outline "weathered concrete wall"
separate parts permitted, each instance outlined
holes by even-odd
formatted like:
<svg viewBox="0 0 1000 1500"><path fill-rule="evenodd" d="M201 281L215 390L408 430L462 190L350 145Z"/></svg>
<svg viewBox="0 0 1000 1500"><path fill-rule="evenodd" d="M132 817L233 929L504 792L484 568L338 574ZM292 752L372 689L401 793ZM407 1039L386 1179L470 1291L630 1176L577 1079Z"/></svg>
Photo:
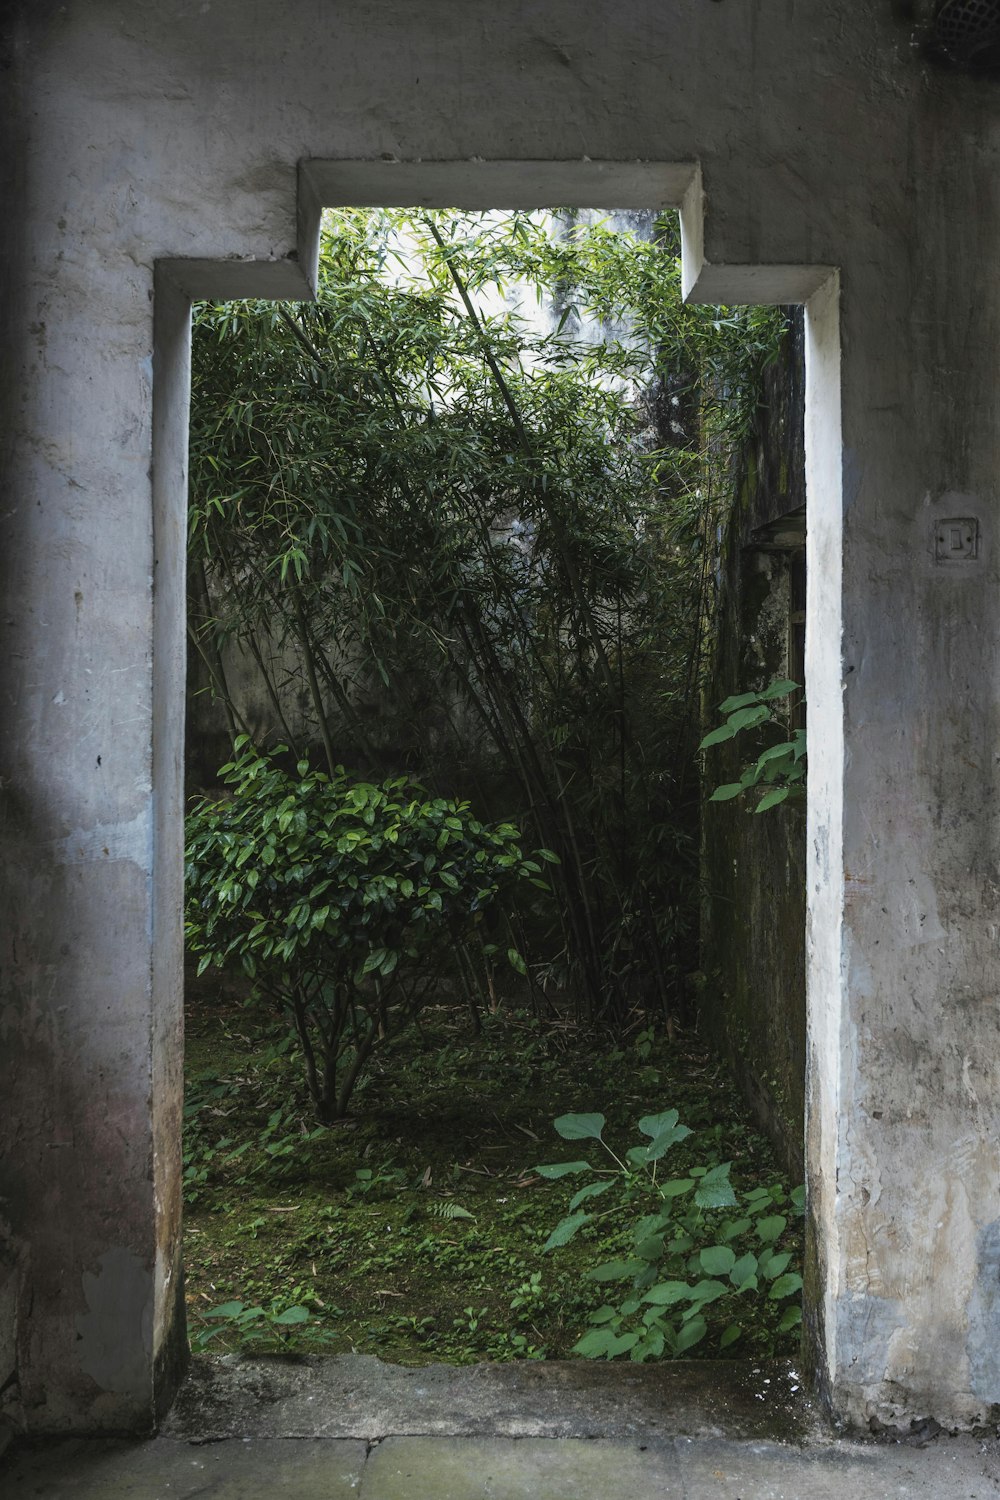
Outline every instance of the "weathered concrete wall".
<svg viewBox="0 0 1000 1500"><path fill-rule="evenodd" d="M141 1427L169 1389L180 1332L177 1318L180 764L182 619L178 565L184 458L184 295L302 294L318 200L644 204L661 196L629 161L663 161L662 202L686 195L686 260L693 295L709 300L807 300L810 695L808 1165L813 1262L809 1319L816 1367L843 1415L977 1421L1000 1400L996 1260L1000 1232L997 863L998 560L993 538L1000 439L996 383L1000 290L993 272L1000 219L1000 116L992 83L927 72L884 0L707 4L702 0L539 0L502 7L454 0L277 6L258 0L35 0L14 8L4 101L3 386L5 649L1 656L3 822L3 1197L20 1268L18 1351L21 1404L32 1429ZM977 556L935 562L939 521L977 519ZM707 197L703 233L700 193L686 165L699 161ZM390 158L456 165L405 170Z"/></svg>
<svg viewBox="0 0 1000 1500"><path fill-rule="evenodd" d="M716 1048L726 1056L758 1120L770 1136L787 1170L799 1181L802 1174L806 1038L805 919L806 840L804 806L787 804L757 816L752 798L730 802L705 804L702 816L701 1022ZM794 645L800 601L796 575L805 565L792 537L798 528L786 525L787 538L772 523L805 507L803 327L800 315L788 330L777 360L765 371L755 428L737 458L732 506L721 543L708 684L708 728L719 722L714 707L732 694L760 689L779 677L802 682L802 664ZM706 788L737 780L751 750L739 739L720 745L706 757Z"/></svg>

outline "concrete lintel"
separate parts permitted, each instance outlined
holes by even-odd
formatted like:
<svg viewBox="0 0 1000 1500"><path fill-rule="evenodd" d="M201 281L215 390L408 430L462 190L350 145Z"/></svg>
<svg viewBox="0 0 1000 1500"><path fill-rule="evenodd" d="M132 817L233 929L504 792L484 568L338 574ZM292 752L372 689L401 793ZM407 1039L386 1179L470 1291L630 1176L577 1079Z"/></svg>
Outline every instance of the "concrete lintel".
<svg viewBox="0 0 1000 1500"><path fill-rule="evenodd" d="M685 300L692 303L743 305L805 305L837 274L834 267L787 264L757 265L713 265L704 262L686 287Z"/></svg>
<svg viewBox="0 0 1000 1500"><path fill-rule="evenodd" d="M192 301L215 301L244 299L311 300L315 294L314 255L312 267L302 264L296 254L279 260L205 259L166 258L157 261L157 271Z"/></svg>
<svg viewBox="0 0 1000 1500"><path fill-rule="evenodd" d="M300 186L309 189L323 206L420 206L474 209L524 209L548 207L665 209L679 208L699 169L694 162L669 163L652 161L570 160L470 160L308 160L300 163Z"/></svg>
<svg viewBox="0 0 1000 1500"><path fill-rule="evenodd" d="M680 201L682 253L682 294L686 302L713 305L806 305L838 272L830 265L713 263L705 259L706 198L701 169L697 166Z"/></svg>

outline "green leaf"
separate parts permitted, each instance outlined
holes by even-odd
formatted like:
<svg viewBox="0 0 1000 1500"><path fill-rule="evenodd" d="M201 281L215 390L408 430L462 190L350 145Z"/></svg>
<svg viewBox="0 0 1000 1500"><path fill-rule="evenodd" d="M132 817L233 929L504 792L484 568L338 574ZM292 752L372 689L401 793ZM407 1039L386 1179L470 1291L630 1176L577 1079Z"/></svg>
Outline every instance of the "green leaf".
<svg viewBox="0 0 1000 1500"><path fill-rule="evenodd" d="M801 1290L803 1283L800 1275L793 1273L786 1273L773 1282L768 1294L770 1300L778 1300L793 1295Z"/></svg>
<svg viewBox="0 0 1000 1500"><path fill-rule="evenodd" d="M789 789L785 787L777 787L766 793L761 799L755 809L756 814L762 813L785 801L789 795Z"/></svg>
<svg viewBox="0 0 1000 1500"><path fill-rule="evenodd" d="M695 1179L691 1178L674 1179L660 1185L658 1190L663 1198L670 1198L681 1196L695 1187Z"/></svg>
<svg viewBox="0 0 1000 1500"><path fill-rule="evenodd" d="M639 1345L635 1345L630 1355L633 1360L651 1358L658 1359L663 1355L665 1344L664 1334L659 1327L651 1327Z"/></svg>
<svg viewBox="0 0 1000 1500"><path fill-rule="evenodd" d="M733 1206L737 1201L735 1193L730 1183L726 1180L711 1182L703 1180L698 1186L694 1196L694 1201L699 1207L714 1209Z"/></svg>
<svg viewBox="0 0 1000 1500"><path fill-rule="evenodd" d="M585 1279L600 1282L622 1280L633 1277L647 1269L647 1264L644 1260L632 1259L628 1260L615 1260L603 1263L585 1272Z"/></svg>
<svg viewBox="0 0 1000 1500"><path fill-rule="evenodd" d="M715 1301L728 1293L730 1289L725 1284L714 1279L704 1279L696 1284L691 1290L691 1301L696 1306L702 1306Z"/></svg>
<svg viewBox="0 0 1000 1500"><path fill-rule="evenodd" d="M581 1227L591 1219L592 1215L585 1212L578 1212L570 1215L559 1222L542 1247L542 1253L567 1244L577 1233Z"/></svg>
<svg viewBox="0 0 1000 1500"><path fill-rule="evenodd" d="M687 1282L679 1281L668 1281L655 1284L644 1294L643 1301L657 1307L671 1306L681 1301L690 1300L691 1294L691 1288Z"/></svg>
<svg viewBox="0 0 1000 1500"><path fill-rule="evenodd" d="M558 1117L554 1122L554 1128L559 1135L567 1140L586 1139L600 1140L607 1120L603 1114L593 1113L591 1114L569 1114Z"/></svg>
<svg viewBox="0 0 1000 1500"><path fill-rule="evenodd" d="M758 1268L758 1261L755 1255L749 1252L735 1261L729 1272L730 1281L738 1288L742 1287L756 1275Z"/></svg>
<svg viewBox="0 0 1000 1500"><path fill-rule="evenodd" d="M617 1335L609 1329L593 1329L583 1336L573 1348L573 1352L591 1359L604 1357L611 1359L632 1349L642 1336L638 1333Z"/></svg>
<svg viewBox="0 0 1000 1500"><path fill-rule="evenodd" d="M288 1308L271 1320L275 1325L286 1326L305 1323L309 1320L310 1314L308 1309L300 1305L296 1305Z"/></svg>
<svg viewBox="0 0 1000 1500"><path fill-rule="evenodd" d="M793 751L793 746L791 742L785 742L773 746L763 752L758 758L757 765L762 766L769 764L773 761L785 758L791 759Z"/></svg>
<svg viewBox="0 0 1000 1500"><path fill-rule="evenodd" d="M683 1325L677 1336L675 1347L675 1352L679 1354L685 1352L701 1341L707 1333L707 1322L700 1316L695 1316Z"/></svg>
<svg viewBox="0 0 1000 1500"><path fill-rule="evenodd" d="M727 1348L740 1338L743 1331L741 1326L736 1323L731 1323L724 1331L721 1336L719 1342L720 1348Z"/></svg>
<svg viewBox="0 0 1000 1500"><path fill-rule="evenodd" d="M718 1165L709 1170L699 1183L694 1196L697 1206L705 1208L716 1208L732 1206L738 1201L729 1180L730 1161Z"/></svg>
<svg viewBox="0 0 1000 1500"><path fill-rule="evenodd" d="M787 1225L787 1219L781 1215L775 1215L758 1219L756 1223L756 1236L764 1244L774 1243L784 1231Z"/></svg>
<svg viewBox="0 0 1000 1500"><path fill-rule="evenodd" d="M802 1310L800 1306L789 1306L783 1313L778 1325L778 1333L784 1333L799 1325L802 1321Z"/></svg>
<svg viewBox="0 0 1000 1500"><path fill-rule="evenodd" d="M587 1161L574 1161L572 1162L537 1165L530 1169L543 1178L554 1180L586 1170L594 1170Z"/></svg>
<svg viewBox="0 0 1000 1500"><path fill-rule="evenodd" d="M679 1117L677 1109L671 1109L655 1115L647 1115L638 1120L638 1128L640 1132L654 1139L663 1132L671 1129L677 1125Z"/></svg>
<svg viewBox="0 0 1000 1500"><path fill-rule="evenodd" d="M729 697L718 705L718 712L723 715L727 715L747 706L756 704L763 695L755 692L745 692L745 693Z"/></svg>
<svg viewBox="0 0 1000 1500"><path fill-rule="evenodd" d="M518 973L522 975L527 975L527 967L523 958L517 949L510 947L507 951L507 956L510 966Z"/></svg>
<svg viewBox="0 0 1000 1500"><path fill-rule="evenodd" d="M243 1311L245 1304L241 1301L230 1301L201 1313L204 1318L216 1318L231 1319L236 1317Z"/></svg>
<svg viewBox="0 0 1000 1500"><path fill-rule="evenodd" d="M743 783L731 783L721 785L715 789L709 798L709 802L720 803L735 799L746 789Z"/></svg>
<svg viewBox="0 0 1000 1500"><path fill-rule="evenodd" d="M653 1235L662 1237L663 1231L670 1227L672 1221L670 1213L659 1213L644 1216L637 1221L633 1228L633 1239L636 1244Z"/></svg>
<svg viewBox="0 0 1000 1500"><path fill-rule="evenodd" d="M449 1221L460 1220L467 1220L474 1221L476 1216L461 1205L449 1201L431 1204L431 1211L435 1216Z"/></svg>
<svg viewBox="0 0 1000 1500"><path fill-rule="evenodd" d="M362 978L380 968L386 957L386 949L383 947L378 947L370 951L360 971Z"/></svg>
<svg viewBox="0 0 1000 1500"><path fill-rule="evenodd" d="M717 744L733 739L737 730L729 724L717 728L706 735L699 744L699 750L705 750Z"/></svg>
<svg viewBox="0 0 1000 1500"><path fill-rule="evenodd" d="M790 680L782 679L773 682L760 692L759 696L761 700L768 701L787 696L800 690L800 685Z"/></svg>
<svg viewBox="0 0 1000 1500"><path fill-rule="evenodd" d="M683 1125L676 1125L661 1132L654 1138L646 1149L646 1159L651 1162L661 1159L669 1148L678 1141L685 1139L692 1133L689 1128Z"/></svg>
<svg viewBox="0 0 1000 1500"><path fill-rule="evenodd" d="M576 1193L568 1205L570 1212L574 1211L582 1202L601 1195L615 1184L611 1181L588 1183Z"/></svg>
<svg viewBox="0 0 1000 1500"><path fill-rule="evenodd" d="M714 1277L730 1274L736 1262L736 1255L730 1247L722 1245L717 1245L702 1249L699 1256L702 1269L710 1276Z"/></svg>
<svg viewBox="0 0 1000 1500"><path fill-rule="evenodd" d="M730 715L726 727L731 728L734 733L760 725L770 719L770 711L762 705L743 708Z"/></svg>

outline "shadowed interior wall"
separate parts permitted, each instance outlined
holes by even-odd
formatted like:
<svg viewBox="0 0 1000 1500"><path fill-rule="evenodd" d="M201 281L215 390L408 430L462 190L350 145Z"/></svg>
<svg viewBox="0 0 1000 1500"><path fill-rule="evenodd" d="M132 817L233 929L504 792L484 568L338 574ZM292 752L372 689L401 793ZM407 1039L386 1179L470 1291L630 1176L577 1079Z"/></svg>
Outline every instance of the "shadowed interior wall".
<svg viewBox="0 0 1000 1500"><path fill-rule="evenodd" d="M789 1173L799 1182L803 1172L806 1040L806 837L804 804L781 806L757 815L754 796L721 803L705 802L702 812L702 919L698 1009L702 1028L729 1062L758 1121L768 1133ZM766 370L755 429L739 455L735 471L734 502L721 541L706 706L706 729L720 722L716 706L731 695L761 689L779 677L801 682L804 667L799 650L805 570L804 346L801 314L791 319L778 359ZM741 736L706 753L706 790L737 780L745 763L767 742Z"/></svg>

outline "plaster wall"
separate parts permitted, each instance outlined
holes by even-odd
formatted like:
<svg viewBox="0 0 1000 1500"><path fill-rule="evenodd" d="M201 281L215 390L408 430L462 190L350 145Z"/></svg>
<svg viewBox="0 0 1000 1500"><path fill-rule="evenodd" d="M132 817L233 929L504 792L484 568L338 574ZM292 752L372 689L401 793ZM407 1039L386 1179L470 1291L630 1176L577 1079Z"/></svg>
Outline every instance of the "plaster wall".
<svg viewBox="0 0 1000 1500"><path fill-rule="evenodd" d="M274 0L35 0L14 9L6 45L3 259L3 651L0 656L3 877L3 1214L17 1271L18 1416L32 1431L141 1429L170 1392L178 1367L179 832L183 632L181 569L187 296L304 295L319 200L651 206L685 197L688 285L701 299L807 301L811 735L808 1175L812 1226L811 1331L815 1368L844 1417L973 1423L1000 1401L1000 1351L994 1338L1000 1247L996 794L998 417L995 384L1000 127L992 84L926 72L884 0L705 4L705 0L520 0L516 3ZM935 524L952 515L979 518L978 558L935 565ZM606 163L675 163L658 174Z"/></svg>

